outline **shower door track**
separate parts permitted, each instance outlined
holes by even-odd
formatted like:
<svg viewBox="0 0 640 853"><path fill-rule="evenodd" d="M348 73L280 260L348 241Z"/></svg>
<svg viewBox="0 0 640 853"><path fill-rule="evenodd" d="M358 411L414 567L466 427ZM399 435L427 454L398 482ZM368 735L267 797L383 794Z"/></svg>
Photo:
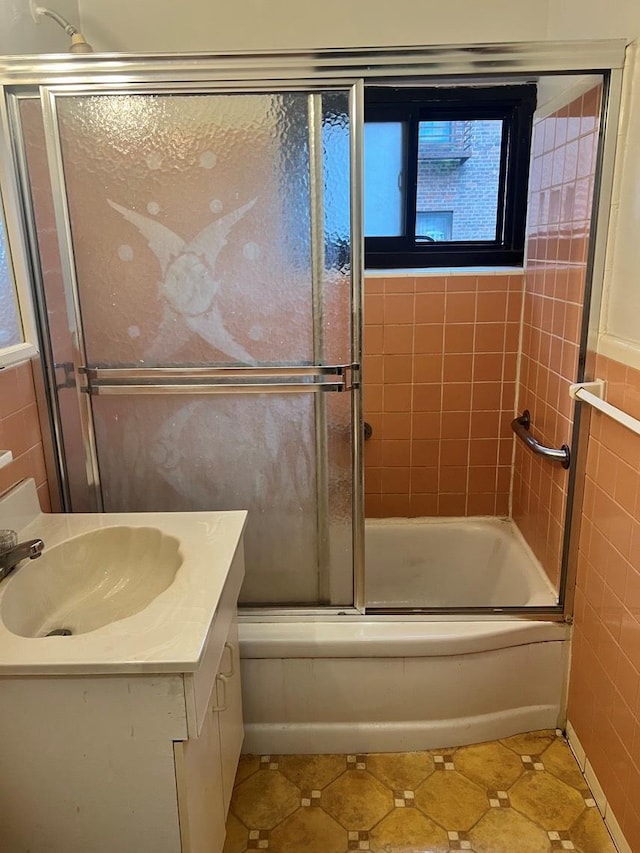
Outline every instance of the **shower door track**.
<svg viewBox="0 0 640 853"><path fill-rule="evenodd" d="M435 622L444 620L455 620L458 616L460 621L474 620L481 621L506 621L518 618L536 621L564 622L572 623L572 616L566 615L560 607L522 606L492 608L487 606L469 607L405 608L385 608L325 607L260 607L240 606L238 612L240 621L247 622L293 622L311 619L328 620L337 622L370 619L393 622L393 620Z"/></svg>

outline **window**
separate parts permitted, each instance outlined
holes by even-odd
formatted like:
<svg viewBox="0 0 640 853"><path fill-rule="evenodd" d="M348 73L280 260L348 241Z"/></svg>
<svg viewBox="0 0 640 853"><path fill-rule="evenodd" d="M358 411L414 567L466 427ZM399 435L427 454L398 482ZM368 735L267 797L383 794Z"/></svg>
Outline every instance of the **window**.
<svg viewBox="0 0 640 853"><path fill-rule="evenodd" d="M4 222L0 214L0 348L12 346L23 342L22 329L19 314L15 289L10 271L6 240L4 230Z"/></svg>
<svg viewBox="0 0 640 853"><path fill-rule="evenodd" d="M428 211L418 210L416 214L416 238L433 242L445 242L452 240L453 211Z"/></svg>
<svg viewBox="0 0 640 853"><path fill-rule="evenodd" d="M29 358L36 353L36 348L27 341L27 334L35 339L35 329L27 293L20 293L17 287L12 260L9 250L2 200L0 195L0 369L7 366Z"/></svg>
<svg viewBox="0 0 640 853"><path fill-rule="evenodd" d="M372 268L425 267L479 265L521 265L523 258L528 172L533 113L536 103L536 86L528 84L519 86L436 88L367 88L365 96L365 137L364 214L366 267Z"/></svg>
<svg viewBox="0 0 640 853"><path fill-rule="evenodd" d="M450 143L453 135L453 122L449 121L421 121L419 125L419 144Z"/></svg>

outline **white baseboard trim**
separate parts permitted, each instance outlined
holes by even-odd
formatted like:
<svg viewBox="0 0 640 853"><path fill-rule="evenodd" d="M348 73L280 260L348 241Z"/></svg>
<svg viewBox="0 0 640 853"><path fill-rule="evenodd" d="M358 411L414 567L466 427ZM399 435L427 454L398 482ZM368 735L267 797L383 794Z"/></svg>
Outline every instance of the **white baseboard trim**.
<svg viewBox="0 0 640 853"><path fill-rule="evenodd" d="M569 745L582 771L586 781L592 793L597 806L604 820L606 826L619 853L633 853L611 808L583 748L571 723L567 720L566 729L566 734Z"/></svg>

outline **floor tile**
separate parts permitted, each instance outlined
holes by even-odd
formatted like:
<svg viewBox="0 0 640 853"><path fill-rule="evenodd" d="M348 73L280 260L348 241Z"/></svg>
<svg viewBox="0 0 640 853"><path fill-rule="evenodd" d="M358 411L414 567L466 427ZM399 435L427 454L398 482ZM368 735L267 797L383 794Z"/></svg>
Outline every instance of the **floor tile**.
<svg viewBox="0 0 640 853"><path fill-rule="evenodd" d="M342 755L285 755L279 757L279 769L288 779L301 788L323 789L342 774L346 768L346 757Z"/></svg>
<svg viewBox="0 0 640 853"><path fill-rule="evenodd" d="M556 736L555 730L539 730L541 731L531 732L513 736L502 740L500 742L514 751L519 754L538 754L542 752L555 740Z"/></svg>
<svg viewBox="0 0 640 853"><path fill-rule="evenodd" d="M571 837L577 849L584 853L617 853L598 810L594 808L588 808L577 820L571 830Z"/></svg>
<svg viewBox="0 0 640 853"><path fill-rule="evenodd" d="M288 817L270 833L269 842L269 850L282 853L345 853L348 844L347 832L322 809L301 809Z"/></svg>
<svg viewBox="0 0 640 853"><path fill-rule="evenodd" d="M349 853L356 850L377 853L452 853L467 850L477 853L551 853L562 850L574 850L578 853L616 853L585 780L563 737L552 729L464 747L408 753L331 755L243 756L238 769L228 823L224 853L242 853L264 849L274 853Z"/></svg>
<svg viewBox="0 0 640 853"><path fill-rule="evenodd" d="M455 758L455 767L468 778L483 788L500 789L506 789L516 781L523 773L522 761L515 753L499 742L491 742L461 748L456 751Z"/></svg>
<svg viewBox="0 0 640 853"><path fill-rule="evenodd" d="M470 837L475 853L546 853L552 849L547 833L542 829L514 810L500 810L494 809L487 813L470 832Z"/></svg>
<svg viewBox="0 0 640 853"><path fill-rule="evenodd" d="M431 755L426 752L416 752L414 753L385 753L368 755L366 764L369 771L384 784L393 789L407 789L414 790L434 772L435 764Z"/></svg>
<svg viewBox="0 0 640 853"><path fill-rule="evenodd" d="M512 807L548 831L568 830L586 808L584 799L580 793L545 771L541 772L527 771L509 792Z"/></svg>
<svg viewBox="0 0 640 853"><path fill-rule="evenodd" d="M322 807L344 827L348 830L368 830L376 824L394 807L392 792L368 772L360 770L348 770L322 792Z"/></svg>
<svg viewBox="0 0 640 853"><path fill-rule="evenodd" d="M450 772L435 773L416 790L416 802L421 811L448 830L469 830L489 808L487 793L456 771Z"/></svg>
<svg viewBox="0 0 640 853"><path fill-rule="evenodd" d="M230 810L250 829L271 829L300 807L301 795L299 789L277 771L259 770L234 789Z"/></svg>
<svg viewBox="0 0 640 853"><path fill-rule="evenodd" d="M547 749L543 752L541 757L546 770L565 783L578 789L586 787L586 783L573 755L567 747L565 742L561 738L556 738Z"/></svg>
<svg viewBox="0 0 640 853"><path fill-rule="evenodd" d="M248 829L230 812L227 818L226 829L226 835L224 849L224 853L243 853L247 848L249 833Z"/></svg>
<svg viewBox="0 0 640 853"><path fill-rule="evenodd" d="M434 851L449 850L447 832L425 816L417 809L395 809L390 813L370 832L370 849L376 853L422 853L426 850Z"/></svg>
<svg viewBox="0 0 640 853"><path fill-rule="evenodd" d="M237 786L260 768L260 756L250 755L241 755L236 774L235 785Z"/></svg>

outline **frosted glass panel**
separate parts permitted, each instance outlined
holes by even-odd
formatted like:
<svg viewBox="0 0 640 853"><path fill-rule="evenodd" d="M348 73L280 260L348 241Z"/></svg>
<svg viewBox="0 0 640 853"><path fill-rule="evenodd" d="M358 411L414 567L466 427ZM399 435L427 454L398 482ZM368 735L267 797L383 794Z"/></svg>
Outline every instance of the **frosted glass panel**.
<svg viewBox="0 0 640 853"><path fill-rule="evenodd" d="M246 576L240 600L246 604L274 603L285 604L324 602L328 587L321 584L318 560L318 538L324 528L329 536L340 534L341 541L333 550L348 584L351 574L351 556L344 546L345 488L341 485L338 516L340 521L334 535L318 516L317 483L316 477L314 395L255 395L245 396L223 395L212 397L101 397L93 399L105 511L181 511L249 509L249 518L245 538ZM349 433L338 423L336 439L349 456Z"/></svg>
<svg viewBox="0 0 640 853"><path fill-rule="evenodd" d="M351 344L351 197L350 174L350 125L348 97L346 93L332 93L323 96L322 128L324 229L325 233L324 249L323 316L319 324L323 333L322 362L330 364L349 363L352 359L350 354Z"/></svg>
<svg viewBox="0 0 640 853"><path fill-rule="evenodd" d="M352 363L351 201L349 92L322 93L57 96L56 104L76 277L88 367L263 366L255 381L273 384L270 367ZM181 511L247 509L246 578L240 599L244 605L349 605L353 603L351 394L309 393L171 394L91 397L102 498L105 511Z"/></svg>
<svg viewBox="0 0 640 853"><path fill-rule="evenodd" d="M335 605L351 604L353 600L353 578L351 570L353 563L353 502L352 445L351 439L352 423L352 395L341 393L323 395L327 408L327 426L326 455L328 474L328 506L326 528L329 546L325 561L325 568L321 576L327 588L325 599Z"/></svg>
<svg viewBox="0 0 640 853"><path fill-rule="evenodd" d="M305 92L262 95L128 95L58 98L58 113L71 225L89 361L91 365L130 366L180 364L282 364L313 363L314 357L309 138L309 100ZM329 204L327 244L338 247L331 255L328 268L344 278L350 268L344 213L349 191L348 129L345 95L326 108L327 144L333 158L345 160L331 171L347 183L343 189L326 193Z"/></svg>
<svg viewBox="0 0 640 853"><path fill-rule="evenodd" d="M401 122L367 122L364 129L364 172L365 194L364 231L367 237L386 236L398 236L404 234L404 188L406 183L404 174L406 125Z"/></svg>
<svg viewBox="0 0 640 853"><path fill-rule="evenodd" d="M83 450L82 427L76 389L69 371L74 358L72 327L73 308L66 301L58 242L41 107L37 98L20 100L19 105L38 251L38 259L46 306L49 336L54 364L58 365L56 372L56 388L51 390L57 397L58 414L60 419L66 479L68 483L72 510L76 512L87 512L95 509L95 498L87 483L87 470Z"/></svg>
<svg viewBox="0 0 640 853"><path fill-rule="evenodd" d="M22 329L18 312L15 289L10 269L10 260L6 241L2 209L2 201L0 197L0 348L17 344L23 341Z"/></svg>

